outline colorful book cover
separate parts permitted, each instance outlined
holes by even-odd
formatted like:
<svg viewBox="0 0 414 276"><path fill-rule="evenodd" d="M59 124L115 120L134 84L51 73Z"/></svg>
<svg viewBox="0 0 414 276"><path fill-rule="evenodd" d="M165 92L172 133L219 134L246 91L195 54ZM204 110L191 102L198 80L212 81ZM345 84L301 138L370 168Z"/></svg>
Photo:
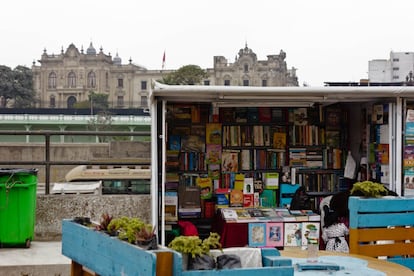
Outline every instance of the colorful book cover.
<svg viewBox="0 0 414 276"><path fill-rule="evenodd" d="M254 194L243 194L243 207L247 208L250 207L254 207Z"/></svg>
<svg viewBox="0 0 414 276"><path fill-rule="evenodd" d="M248 226L248 241L249 247L262 247L266 246L266 223L249 223Z"/></svg>
<svg viewBox="0 0 414 276"><path fill-rule="evenodd" d="M200 198L203 199L209 199L212 197L213 187L212 179L208 177L204 178L203 178L200 177L196 179L196 183L200 188Z"/></svg>
<svg viewBox="0 0 414 276"><path fill-rule="evenodd" d="M222 171L227 172L237 172L239 171L238 164L238 156L239 152L231 151L223 151L222 154Z"/></svg>
<svg viewBox="0 0 414 276"><path fill-rule="evenodd" d="M209 123L207 124L206 125L206 143L209 144L214 144L221 145L222 141L222 127L221 123Z"/></svg>
<svg viewBox="0 0 414 276"><path fill-rule="evenodd" d="M302 222L302 246L307 246L308 242L308 236L311 232L316 232L318 237L319 236L320 230L320 223L314 222Z"/></svg>
<svg viewBox="0 0 414 276"><path fill-rule="evenodd" d="M272 111L270 107L259 107L258 109L259 121L262 122L271 122L272 116Z"/></svg>
<svg viewBox="0 0 414 276"><path fill-rule="evenodd" d="M207 144L206 147L206 158L207 164L221 164L221 155L222 149L221 145L213 144Z"/></svg>
<svg viewBox="0 0 414 276"><path fill-rule="evenodd" d="M284 238L283 231L283 222L269 222L267 223L266 224L266 246L271 247L281 247L284 245L283 242L283 236Z"/></svg>
<svg viewBox="0 0 414 276"><path fill-rule="evenodd" d="M203 136L189 135L190 136L185 136L181 138L181 150L184 151L203 152L205 152L205 140Z"/></svg>
<svg viewBox="0 0 414 276"><path fill-rule="evenodd" d="M302 246L302 223L290 222L285 222L284 225L284 246L298 246L298 247Z"/></svg>
<svg viewBox="0 0 414 276"><path fill-rule="evenodd" d="M230 193L230 206L233 207L243 207L243 192L241 190L237 190L233 189Z"/></svg>
<svg viewBox="0 0 414 276"><path fill-rule="evenodd" d="M170 135L169 138L169 150L173 150L180 151L181 147L181 137L178 135Z"/></svg>
<svg viewBox="0 0 414 276"><path fill-rule="evenodd" d="M276 149L286 149L286 133L284 132L274 132L273 137L273 147Z"/></svg>
<svg viewBox="0 0 414 276"><path fill-rule="evenodd" d="M307 108L295 108L293 112L294 120L294 125L307 125Z"/></svg>

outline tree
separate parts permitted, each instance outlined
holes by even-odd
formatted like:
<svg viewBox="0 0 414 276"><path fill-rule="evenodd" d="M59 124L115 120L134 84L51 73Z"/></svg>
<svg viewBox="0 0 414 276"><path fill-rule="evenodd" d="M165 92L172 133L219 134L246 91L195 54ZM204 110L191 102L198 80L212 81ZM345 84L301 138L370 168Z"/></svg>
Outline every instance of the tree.
<svg viewBox="0 0 414 276"><path fill-rule="evenodd" d="M180 68L176 71L172 72L168 74L164 77L163 78L161 82L165 84L176 85L189 85L200 84L202 80L208 77L208 73L207 72L196 65L187 65Z"/></svg>
<svg viewBox="0 0 414 276"><path fill-rule="evenodd" d="M89 91L88 100L84 101L78 102L73 106L76 108L91 108L91 110L107 110L109 107L108 98L108 94L96 93L93 90Z"/></svg>
<svg viewBox="0 0 414 276"><path fill-rule="evenodd" d="M0 107L7 107L9 106L19 108L31 107L35 102L35 93L33 89L33 78L31 69L24 66L18 66L13 70L9 67L2 65L0 67L0 99L1 97Z"/></svg>

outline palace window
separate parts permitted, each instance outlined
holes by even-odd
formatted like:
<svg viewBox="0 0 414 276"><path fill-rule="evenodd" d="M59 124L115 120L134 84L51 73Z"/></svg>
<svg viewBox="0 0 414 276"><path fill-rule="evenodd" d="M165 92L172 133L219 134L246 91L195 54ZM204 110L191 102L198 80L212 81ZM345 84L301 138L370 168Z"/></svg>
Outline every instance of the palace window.
<svg viewBox="0 0 414 276"><path fill-rule="evenodd" d="M248 72L249 71L249 67L248 64L244 64L244 72Z"/></svg>
<svg viewBox="0 0 414 276"><path fill-rule="evenodd" d="M56 83L57 77L55 72L51 72L49 75L48 82L48 88L50 88L55 89L56 87Z"/></svg>
<svg viewBox="0 0 414 276"><path fill-rule="evenodd" d="M117 99L117 106L119 107L123 107L124 103L124 97L122 96L118 96Z"/></svg>
<svg viewBox="0 0 414 276"><path fill-rule="evenodd" d="M243 86L249 86L249 80L243 80Z"/></svg>
<svg viewBox="0 0 414 276"><path fill-rule="evenodd" d="M49 102L49 106L50 108L54 108L56 104L56 101L55 96L51 95L53 96L50 96Z"/></svg>
<svg viewBox="0 0 414 276"><path fill-rule="evenodd" d="M224 79L224 85L226 86L230 86L230 80L226 79L225 81Z"/></svg>
<svg viewBox="0 0 414 276"><path fill-rule="evenodd" d="M88 80L87 85L89 88L95 88L96 86L96 76L94 72L92 71L88 73L88 78L87 76Z"/></svg>
<svg viewBox="0 0 414 276"><path fill-rule="evenodd" d="M209 86L210 84L210 80L204 80L204 85Z"/></svg>
<svg viewBox="0 0 414 276"><path fill-rule="evenodd" d="M262 81L262 86L265 87L267 86L267 81L268 80L264 79Z"/></svg>
<svg viewBox="0 0 414 276"><path fill-rule="evenodd" d="M74 72L72 70L68 75L68 85L69 87L74 88L76 87L76 76Z"/></svg>
<svg viewBox="0 0 414 276"><path fill-rule="evenodd" d="M147 81L141 81L141 90L147 90Z"/></svg>
<svg viewBox="0 0 414 276"><path fill-rule="evenodd" d="M123 79L122 78L118 78L118 83L117 87L119 88L123 88Z"/></svg>

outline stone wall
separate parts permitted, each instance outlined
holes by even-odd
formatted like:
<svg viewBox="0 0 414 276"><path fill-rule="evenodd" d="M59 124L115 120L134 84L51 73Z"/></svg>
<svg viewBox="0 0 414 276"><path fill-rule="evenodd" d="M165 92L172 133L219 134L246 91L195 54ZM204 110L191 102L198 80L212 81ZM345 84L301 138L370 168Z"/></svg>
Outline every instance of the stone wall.
<svg viewBox="0 0 414 276"><path fill-rule="evenodd" d="M140 218L149 224L151 221L151 199L150 195L37 195L36 217L35 230L35 240L40 241L52 241L61 239L61 223L63 219L71 219L75 217L90 217L92 221L99 221L102 214L106 212L115 217L127 216Z"/></svg>

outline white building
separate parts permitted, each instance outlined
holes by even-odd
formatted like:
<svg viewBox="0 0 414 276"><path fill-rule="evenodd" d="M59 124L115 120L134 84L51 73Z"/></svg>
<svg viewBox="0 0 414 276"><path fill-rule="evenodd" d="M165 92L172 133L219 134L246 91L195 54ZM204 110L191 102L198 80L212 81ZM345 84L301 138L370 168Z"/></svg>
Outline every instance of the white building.
<svg viewBox="0 0 414 276"><path fill-rule="evenodd" d="M368 76L371 83L377 82L378 83L399 83L407 81L407 77L409 76L410 72L414 72L414 52L390 52L390 59L377 59L369 61L369 67Z"/></svg>

